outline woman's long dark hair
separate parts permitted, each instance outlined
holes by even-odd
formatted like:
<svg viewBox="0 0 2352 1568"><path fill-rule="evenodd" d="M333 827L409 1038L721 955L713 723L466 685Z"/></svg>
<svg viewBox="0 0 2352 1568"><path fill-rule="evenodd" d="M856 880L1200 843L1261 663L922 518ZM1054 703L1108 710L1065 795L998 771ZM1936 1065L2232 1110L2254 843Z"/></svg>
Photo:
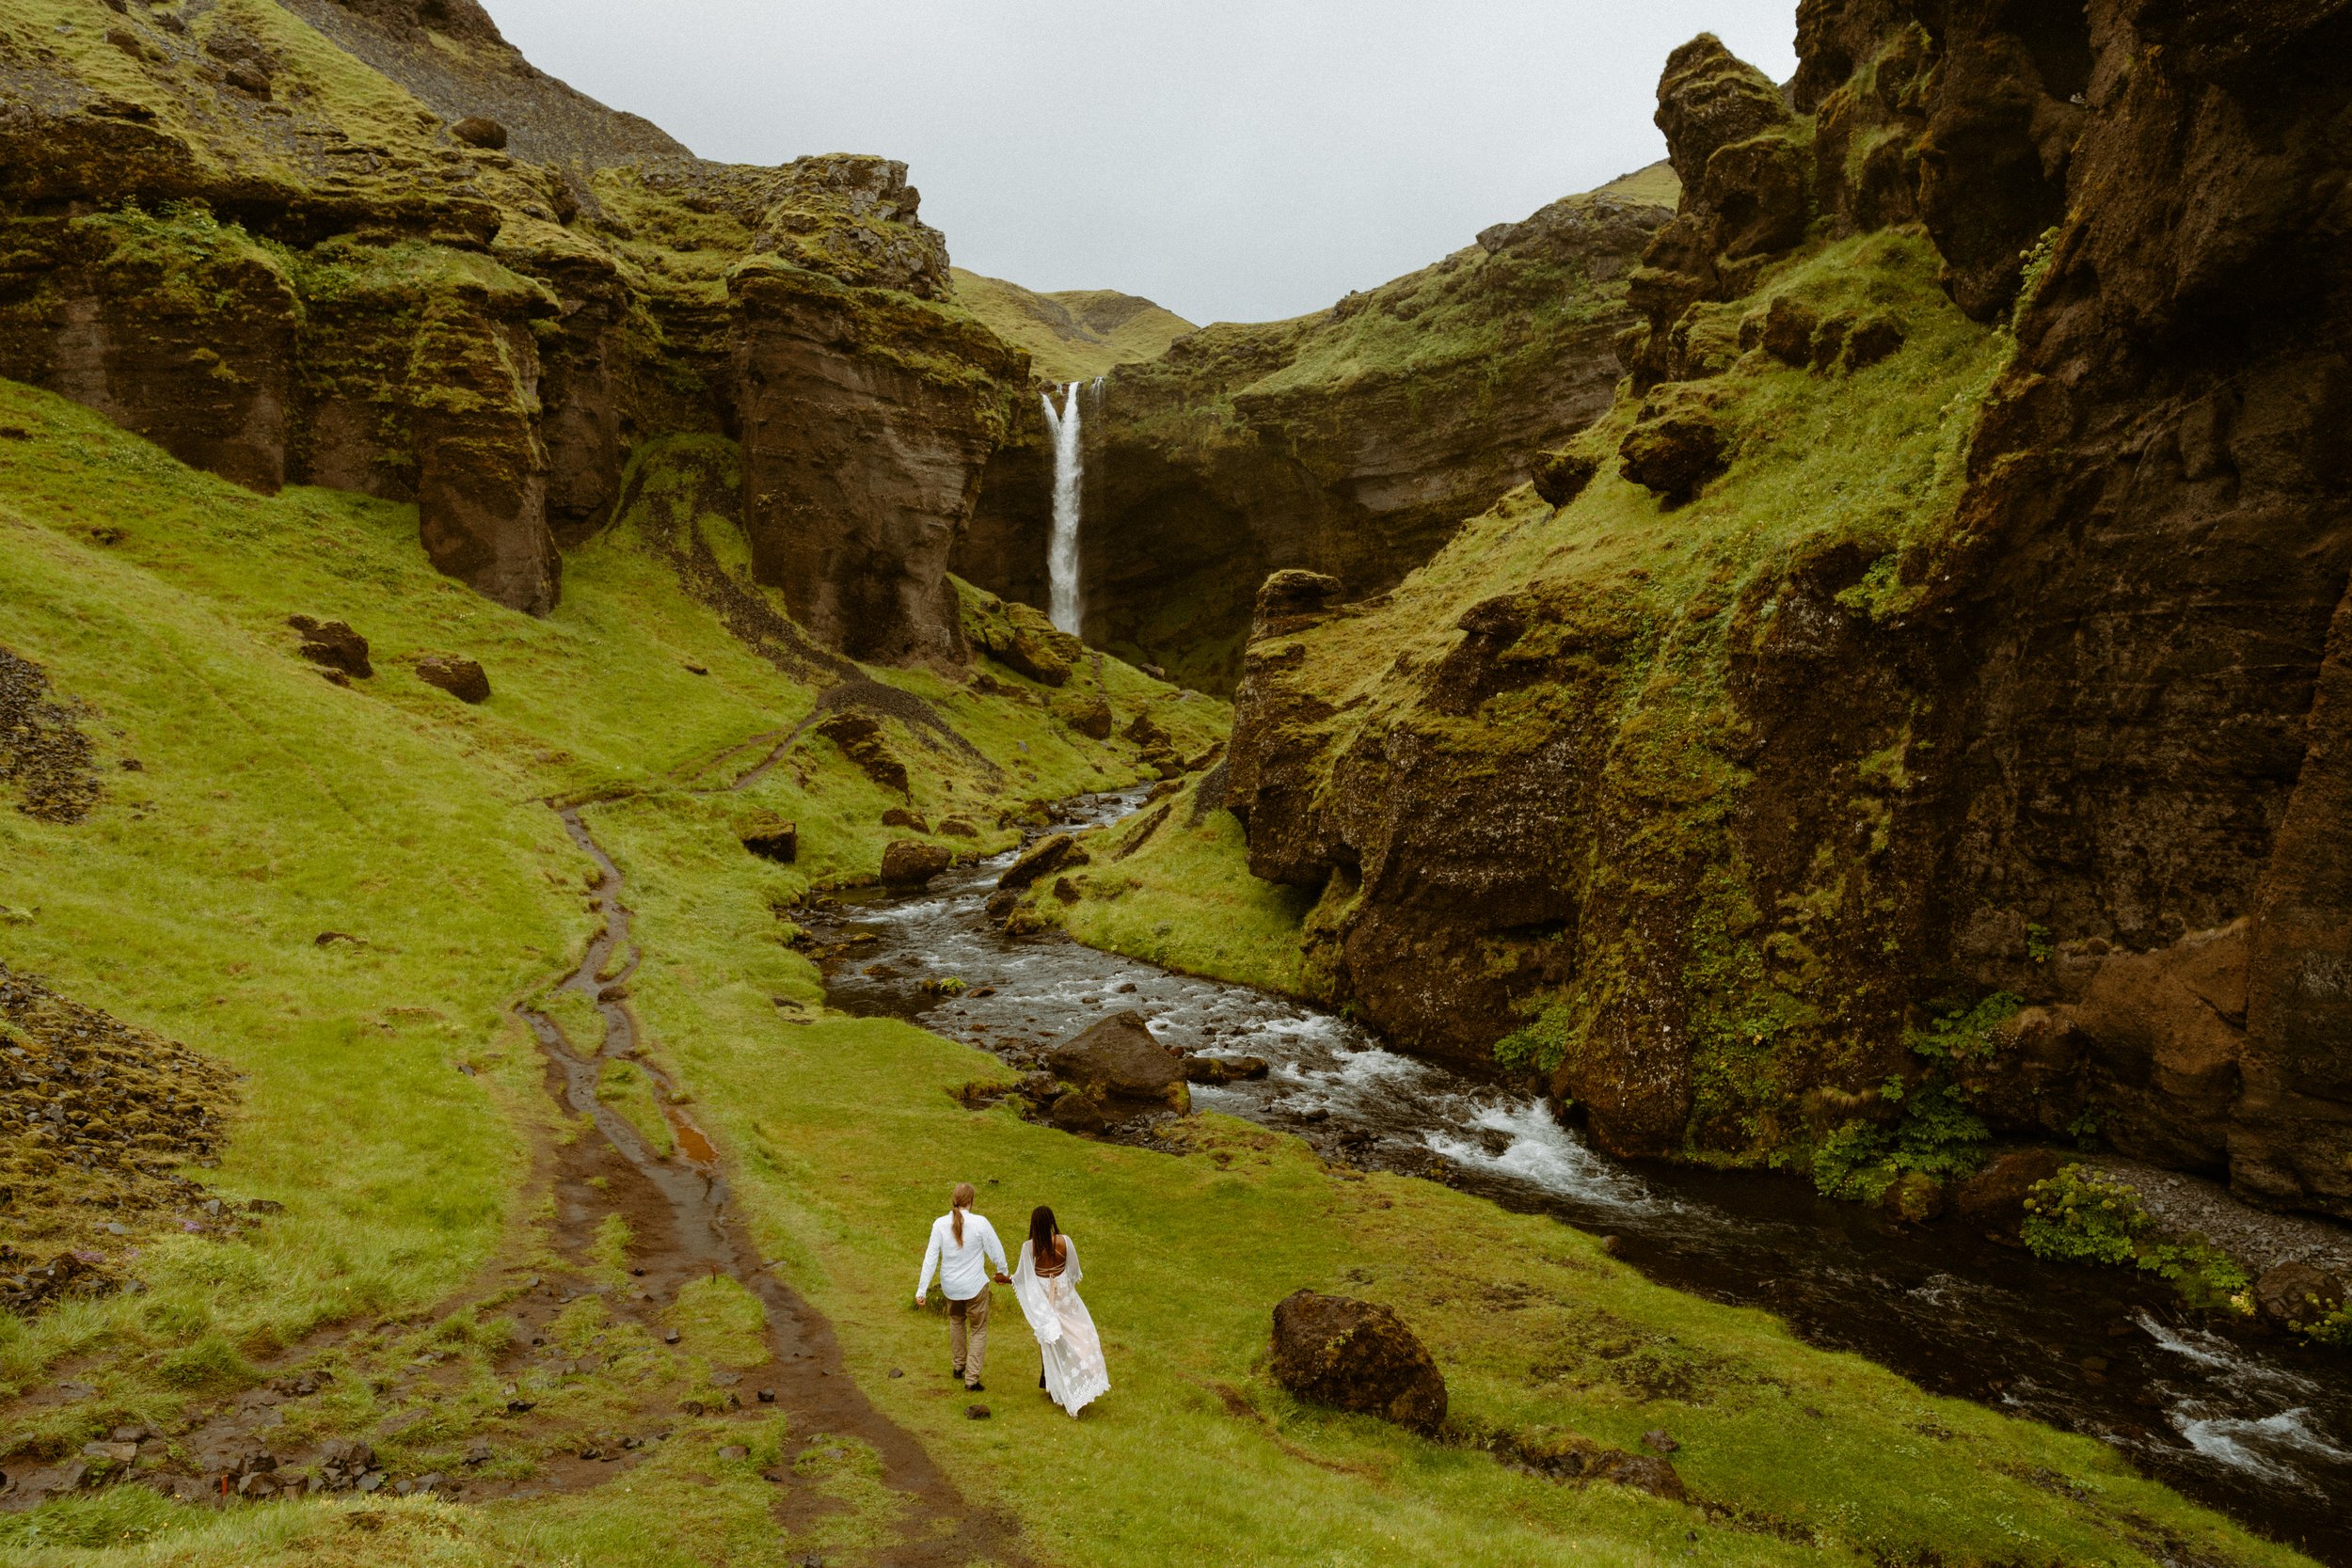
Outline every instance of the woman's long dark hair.
<svg viewBox="0 0 2352 1568"><path fill-rule="evenodd" d="M1041 1205L1033 1210L1029 1229L1033 1268L1049 1265L1057 1259L1054 1240L1057 1232L1057 1223L1050 1207Z"/></svg>

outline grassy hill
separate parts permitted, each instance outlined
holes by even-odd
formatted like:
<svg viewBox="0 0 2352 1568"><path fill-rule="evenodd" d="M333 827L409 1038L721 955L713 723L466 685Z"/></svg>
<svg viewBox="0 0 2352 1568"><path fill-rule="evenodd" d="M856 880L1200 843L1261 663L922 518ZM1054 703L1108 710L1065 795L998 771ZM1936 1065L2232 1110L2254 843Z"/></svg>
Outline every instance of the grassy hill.
<svg viewBox="0 0 2352 1568"><path fill-rule="evenodd" d="M1035 374L1055 384L1091 378L1120 365L1154 358L1178 338L1195 330L1195 325L1148 300L1113 291L1033 292L1010 282L955 268L951 270L957 301L1005 341L1029 353Z"/></svg>
<svg viewBox="0 0 2352 1568"><path fill-rule="evenodd" d="M81 1003L177 1040L237 1073L216 1164L183 1165L236 1221L139 1211L77 1232L121 1289L0 1316L0 1469L21 1478L126 1426L151 1430L123 1469L156 1474L220 1429L284 1453L286 1477L327 1438L372 1442L386 1488L277 1501L169 1498L137 1484L86 1491L0 1519L0 1560L16 1563L764 1564L904 1560L933 1526L856 1401L919 1442L977 1511L1006 1521L1031 1562L1147 1565L1188 1555L1270 1564L2295 1561L2142 1481L2099 1445L1920 1392L1873 1366L1800 1346L1772 1320L1651 1287L1586 1236L1420 1181L1326 1168L1299 1143L1209 1117L1157 1149L1073 1138L958 1092L1010 1077L994 1059L898 1022L832 1016L790 912L810 893L871 876L886 839L914 835L964 851L1005 845L1031 801L1135 778L1130 748L1089 740L1057 716L1075 694L1101 694L1122 721L1147 708L1190 750L1227 721L1223 708L1104 660L1054 692L1009 670L795 673L790 626L736 575L742 541L719 505L731 451L711 436L661 443L640 458L620 521L567 559L564 604L543 621L501 609L437 576L416 554L410 508L300 486L264 499L188 469L75 404L0 385L0 647L39 665L89 752L95 804L79 822L0 810L0 959ZM596 1136L556 1100L516 1003L575 1022L585 1002L545 994L594 935L601 875L547 802L570 802L616 866L643 964L615 981L643 1027L635 1114L685 1117L718 1148L757 1260L824 1314L846 1404L794 1418L735 1393L756 1386L761 1301L725 1273L649 1287L664 1264L652 1216L613 1214L580 1236L567 1174ZM1082 1239L1115 1391L1073 1423L1035 1400L1017 1319L1003 1326L989 1421L939 1374L939 1323L907 1306L922 1227L953 1180L975 1180L1000 1216L1047 1197ZM1301 1284L1393 1303L1430 1341L1451 1380L1457 1431L1444 1443L1295 1404L1263 1371L1268 1307ZM1481 1445L1584 1436L1621 1447L1665 1426L1691 1500L1544 1479L1499 1465ZM338 686L297 656L289 613L345 618L372 640L374 674ZM865 740L801 722L866 682L899 694L862 698L909 788L878 784ZM469 707L415 676L427 652L479 658L493 695ZM797 862L755 859L737 840L757 813L798 822ZM974 838L883 824L893 808L972 823ZM67 1219L16 1207L5 1218L13 1246ZM424 1475L458 1478L461 1496L389 1494Z"/></svg>

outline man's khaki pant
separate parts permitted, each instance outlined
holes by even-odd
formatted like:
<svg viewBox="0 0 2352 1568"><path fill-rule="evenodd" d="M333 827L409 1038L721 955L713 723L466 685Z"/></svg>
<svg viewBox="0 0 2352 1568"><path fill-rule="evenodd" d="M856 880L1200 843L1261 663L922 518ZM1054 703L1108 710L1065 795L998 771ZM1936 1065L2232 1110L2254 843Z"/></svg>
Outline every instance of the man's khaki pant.
<svg viewBox="0 0 2352 1568"><path fill-rule="evenodd" d="M963 1301L950 1299L947 1305L952 1365L968 1385L979 1383L982 1379L990 1310L990 1291L985 1287L977 1296Z"/></svg>

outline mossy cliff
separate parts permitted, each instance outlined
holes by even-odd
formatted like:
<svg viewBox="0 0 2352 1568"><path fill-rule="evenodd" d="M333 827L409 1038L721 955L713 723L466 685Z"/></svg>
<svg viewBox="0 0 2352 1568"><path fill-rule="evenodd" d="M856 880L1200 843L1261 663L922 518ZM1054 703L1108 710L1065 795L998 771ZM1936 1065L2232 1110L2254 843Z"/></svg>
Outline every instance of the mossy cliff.
<svg viewBox="0 0 2352 1568"><path fill-rule="evenodd" d="M29 0L0 19L0 372L87 402L186 460L267 494L287 482L332 484L418 504L421 543L436 565L507 606L545 613L560 594L561 555L608 520L629 453L649 436L706 431L740 438L755 565L821 638L864 657L961 657L946 559L1025 371L1021 357L953 303L940 235L922 224L902 165L834 155L770 170L702 162L643 120L605 109L528 66L470 0L228 0L110 8L97 0Z"/></svg>
<svg viewBox="0 0 2352 1568"><path fill-rule="evenodd" d="M1610 344L1629 324L1628 276L1646 241L1668 217L1675 182L1661 169L1549 205L1520 223L1499 224L1444 261L1305 317L1264 325L1218 324L1175 340L1160 356L1111 368L1087 416L1088 480L1080 572L1088 640L1162 665L1189 685L1227 692L1237 679L1251 595L1270 569L1302 566L1338 575L1358 594L1383 590L1431 555L1462 519L1530 476L1536 453L1564 440L1606 409L1618 371ZM958 568L1000 592L1018 593L1042 575L1050 514L1050 441L1033 407L989 474L981 503L988 523Z"/></svg>
<svg viewBox="0 0 2352 1568"><path fill-rule="evenodd" d="M1804 5L1794 102L1705 37L1669 61L1659 108L1685 195L1631 280L1642 321L1619 344L1629 375L1609 413L1548 463L1543 494L1515 491L1388 594L1286 573L1260 594L1229 775L1253 872L1320 895L1303 927L1308 978L1417 1049L1539 1066L1613 1150L1729 1162L1797 1159L1920 1114L1919 1090L1958 1075L1991 1132L2103 1138L2127 1154L2221 1175L2261 1200L2352 1215L2352 1085L2343 1075L2352 940L2352 607L2347 607L2345 276L2328 147L2346 123L2346 85L2320 65L2351 40L2346 24L2233 6L2199 17L2107 0L2011 25L1996 6Z"/></svg>

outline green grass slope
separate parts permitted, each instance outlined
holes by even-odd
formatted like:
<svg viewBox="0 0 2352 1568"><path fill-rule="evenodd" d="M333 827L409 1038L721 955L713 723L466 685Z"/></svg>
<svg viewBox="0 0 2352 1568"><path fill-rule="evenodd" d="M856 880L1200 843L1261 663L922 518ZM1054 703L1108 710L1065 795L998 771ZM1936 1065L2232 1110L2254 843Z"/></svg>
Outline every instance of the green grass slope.
<svg viewBox="0 0 2352 1568"><path fill-rule="evenodd" d="M721 561L740 543L694 475L727 461L723 446L657 451L622 523L568 560L564 607L542 622L505 612L429 572L404 507L313 490L260 499L182 468L74 404L1 387L0 519L0 644L42 663L98 744L106 787L87 821L60 826L0 809L1 959L233 1065L243 1105L213 1185L286 1208L239 1240L150 1240L133 1265L148 1289L0 1320L0 1399L75 1376L99 1395L4 1425L9 1454L68 1450L113 1420L174 1424L254 1381L253 1361L323 1325L353 1325L319 1430L376 1431L391 1372L443 1361L466 1373L423 1436L377 1441L419 1468L505 1427L483 1355L500 1331L493 1312L427 1310L493 1258L531 1259L541 1216L519 1210L528 1148L550 1132L535 1052L503 1009L569 965L588 933L587 870L541 798L569 793L621 868L646 960L630 987L657 1066L689 1092L726 1160L762 1255L831 1317L860 1386L921 1438L969 1496L1015 1518L1043 1565L1550 1563L2294 1563L2140 1479L2099 1445L1920 1392L1863 1362L1804 1348L1772 1320L1653 1288L1581 1234L1422 1182L1326 1169L1297 1142L1205 1117L1163 1149L1094 1144L967 1103L956 1091L1009 1077L993 1059L903 1024L823 1015L819 976L776 912L813 886L871 872L887 798L825 741L796 750L740 797L695 794L721 752L795 726L816 696L725 630L661 554L689 528ZM807 1447L780 1421L729 1426L746 1455L683 1416L672 1443L602 1487L480 1506L421 1498L182 1507L129 1487L0 1517L0 1561L28 1564L766 1564L867 1561L893 1506L857 1449ZM1018 1315L1002 1310L984 1423L938 1373L943 1323L908 1306L924 1225L956 1179L977 1180L1001 1225L1049 1200L1082 1244L1115 1387L1075 1423L1041 1403ZM1302 1284L1391 1301L1427 1338L1448 1373L1462 1440L1438 1444L1293 1403L1263 1371L1268 1308ZM953 716L978 756L889 727L931 817L1124 782L1132 759L1073 733L1009 670L992 696L931 672L888 677ZM1693 1501L1540 1480L1496 1464L1478 1440L1577 1433L1621 1447L1664 1426ZM375 640L377 675L341 689L294 657L284 614L346 617ZM698 1366L727 1365L757 1309L721 1279L672 1309ZM591 1297L559 1320L561 1349L612 1359L570 1386L586 1419L658 1346L608 1345ZM480 657L495 695L470 709L415 679L407 660L429 650ZM753 860L734 840L742 809L797 814L807 847L793 867ZM1110 663L1101 676L1120 719L1147 705L1171 731L1198 705ZM782 1532L758 1473L787 1465L839 1507Z"/></svg>
<svg viewBox="0 0 2352 1568"><path fill-rule="evenodd" d="M1002 339L1030 355L1034 374L1056 383L1092 378L1119 365L1154 358L1178 338L1195 330L1195 325L1148 300L1113 291L1065 291L1042 293L961 268L952 268L956 300Z"/></svg>

